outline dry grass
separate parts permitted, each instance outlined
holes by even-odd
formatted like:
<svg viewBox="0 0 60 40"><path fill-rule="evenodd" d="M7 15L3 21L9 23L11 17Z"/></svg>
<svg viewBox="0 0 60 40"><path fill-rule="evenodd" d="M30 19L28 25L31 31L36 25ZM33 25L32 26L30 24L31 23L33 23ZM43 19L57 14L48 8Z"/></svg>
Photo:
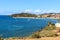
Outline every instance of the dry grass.
<svg viewBox="0 0 60 40"><path fill-rule="evenodd" d="M60 37L43 37L45 38L40 38L40 40L60 40Z"/></svg>
<svg viewBox="0 0 60 40"><path fill-rule="evenodd" d="M58 37L48 37L36 38L29 38L17 39L18 38L13 39L11 38L7 40L60 40L60 36Z"/></svg>

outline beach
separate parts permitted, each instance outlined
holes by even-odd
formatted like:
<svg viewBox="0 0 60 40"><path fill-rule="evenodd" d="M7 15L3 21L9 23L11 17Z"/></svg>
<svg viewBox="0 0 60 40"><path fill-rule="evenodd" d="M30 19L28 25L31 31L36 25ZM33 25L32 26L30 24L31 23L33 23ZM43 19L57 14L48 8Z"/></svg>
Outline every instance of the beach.
<svg viewBox="0 0 60 40"><path fill-rule="evenodd" d="M33 17L12 17L15 18L26 18L37 19L60 19L58 18L51 18L49 17L45 18Z"/></svg>

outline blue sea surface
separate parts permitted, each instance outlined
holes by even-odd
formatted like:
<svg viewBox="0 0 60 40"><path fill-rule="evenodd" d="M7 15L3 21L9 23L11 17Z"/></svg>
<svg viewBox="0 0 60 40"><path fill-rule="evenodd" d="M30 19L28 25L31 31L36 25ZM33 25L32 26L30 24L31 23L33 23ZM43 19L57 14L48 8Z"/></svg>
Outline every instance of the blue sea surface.
<svg viewBox="0 0 60 40"><path fill-rule="evenodd" d="M42 18L38 19L28 18L14 18L10 16L2 15L0 15L0 33L1 37L5 38L12 37L23 37L28 36L35 32L39 30L42 30L48 23L49 22L56 23L58 21L56 19L52 19L46 18L47 19Z"/></svg>

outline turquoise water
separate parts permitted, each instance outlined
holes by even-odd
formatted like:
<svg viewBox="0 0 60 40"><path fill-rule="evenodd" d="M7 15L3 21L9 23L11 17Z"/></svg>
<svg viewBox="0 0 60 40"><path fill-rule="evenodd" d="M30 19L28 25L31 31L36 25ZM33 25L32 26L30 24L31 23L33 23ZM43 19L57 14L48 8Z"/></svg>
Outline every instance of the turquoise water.
<svg viewBox="0 0 60 40"><path fill-rule="evenodd" d="M42 30L42 28L44 28L47 24L49 22L56 23L58 21L55 19L47 19L49 18L45 19L44 18L42 19L43 18L39 19L26 18L13 18L9 16L0 16L0 34L3 36L0 36L4 38L13 37L22 37L31 35L32 33L38 31L38 30Z"/></svg>

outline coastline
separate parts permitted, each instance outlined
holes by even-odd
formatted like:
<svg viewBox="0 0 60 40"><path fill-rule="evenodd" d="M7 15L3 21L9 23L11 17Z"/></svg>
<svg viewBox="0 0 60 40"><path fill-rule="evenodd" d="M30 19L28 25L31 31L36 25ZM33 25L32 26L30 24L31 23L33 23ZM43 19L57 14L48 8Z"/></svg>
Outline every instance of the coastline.
<svg viewBox="0 0 60 40"><path fill-rule="evenodd" d="M45 18L33 17L12 17L15 18L26 18L37 19L60 19L58 18L53 18L49 17Z"/></svg>
<svg viewBox="0 0 60 40"><path fill-rule="evenodd" d="M15 18L24 18L35 19L40 19L42 18L32 17L12 17ZM44 19L44 18L43 17L43 19Z"/></svg>

